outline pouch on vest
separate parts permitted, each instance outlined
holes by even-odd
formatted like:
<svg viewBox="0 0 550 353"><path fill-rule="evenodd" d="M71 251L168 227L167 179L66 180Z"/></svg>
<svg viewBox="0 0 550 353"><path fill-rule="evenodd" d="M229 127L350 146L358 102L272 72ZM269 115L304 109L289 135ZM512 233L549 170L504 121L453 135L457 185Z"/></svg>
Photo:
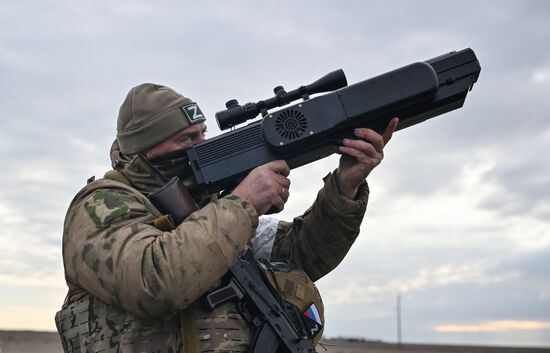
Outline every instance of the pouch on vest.
<svg viewBox="0 0 550 353"><path fill-rule="evenodd" d="M286 311L289 317L297 329L302 329L308 336L311 340L312 344L316 345L322 337L324 322L324 308L322 300L318 290L313 282L304 271L286 261L287 260L271 259L260 259L259 264L272 288L276 291L282 300Z"/></svg>

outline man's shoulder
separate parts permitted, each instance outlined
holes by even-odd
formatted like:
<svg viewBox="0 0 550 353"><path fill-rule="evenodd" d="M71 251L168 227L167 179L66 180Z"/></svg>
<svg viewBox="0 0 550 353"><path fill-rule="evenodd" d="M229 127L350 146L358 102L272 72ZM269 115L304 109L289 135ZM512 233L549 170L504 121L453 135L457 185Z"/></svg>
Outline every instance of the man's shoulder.
<svg viewBox="0 0 550 353"><path fill-rule="evenodd" d="M68 210L68 218L79 223L82 221L82 217L92 220L96 227L100 228L111 223L115 219L126 216L131 216L131 213L139 209L148 208L148 202L146 197L137 190L122 183L117 181L106 179L99 179L89 183L78 192L71 203ZM140 214L144 213L140 210Z"/></svg>
<svg viewBox="0 0 550 353"><path fill-rule="evenodd" d="M125 184L118 181L107 179L98 179L87 183L75 196L72 201L71 206L78 205L88 202L92 199L117 199L123 197L130 197L136 200L141 199L146 197L137 190Z"/></svg>

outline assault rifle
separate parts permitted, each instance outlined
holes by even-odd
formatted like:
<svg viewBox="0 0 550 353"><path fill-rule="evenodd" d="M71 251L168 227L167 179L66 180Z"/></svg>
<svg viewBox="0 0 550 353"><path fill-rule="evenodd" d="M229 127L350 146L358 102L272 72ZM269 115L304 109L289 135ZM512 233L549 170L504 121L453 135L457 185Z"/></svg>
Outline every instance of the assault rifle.
<svg viewBox="0 0 550 353"><path fill-rule="evenodd" d="M349 86L342 70L332 72L311 84L288 92L281 86L276 87L274 97L254 103L240 105L236 99L226 102L227 109L215 114L220 129L225 130L262 114L262 119L194 145L187 153L199 187L212 193L232 188L253 169L270 161L281 159L286 161L291 169L307 164L335 153L343 138L352 137L354 128L365 127L381 132L392 117L399 116L398 130L414 125L462 106L469 91L477 80L480 72L480 66L473 50L468 48L460 51L448 53L423 62L417 62ZM298 99L303 101L274 112L267 110L288 104ZM310 99L309 95L333 91Z"/></svg>
<svg viewBox="0 0 550 353"><path fill-rule="evenodd" d="M268 286L250 250L246 250L229 269L226 275L230 281L227 285L205 296L206 304L210 310L223 303L230 301L237 301L242 314L254 327L253 339L251 343L250 353L272 353L281 352L278 347L284 347L284 352L294 353L313 353L317 352L308 338L307 334L300 333L289 318L286 311Z"/></svg>

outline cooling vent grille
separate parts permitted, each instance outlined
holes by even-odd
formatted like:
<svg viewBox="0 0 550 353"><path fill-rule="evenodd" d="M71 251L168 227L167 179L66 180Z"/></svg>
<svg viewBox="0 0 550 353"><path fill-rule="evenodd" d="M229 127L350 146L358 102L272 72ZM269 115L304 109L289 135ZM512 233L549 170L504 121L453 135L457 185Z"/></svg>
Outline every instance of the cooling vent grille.
<svg viewBox="0 0 550 353"><path fill-rule="evenodd" d="M278 133L284 138L290 140L295 139L303 135L307 128L307 120L303 114L299 111L291 109L282 111L276 118L275 123L275 128Z"/></svg>
<svg viewBox="0 0 550 353"><path fill-rule="evenodd" d="M201 144L194 146L195 152L198 160L202 165L206 165L212 162L223 160L232 155L240 153L243 151L249 150L262 145L263 141L260 123L252 124L229 133L212 138Z"/></svg>

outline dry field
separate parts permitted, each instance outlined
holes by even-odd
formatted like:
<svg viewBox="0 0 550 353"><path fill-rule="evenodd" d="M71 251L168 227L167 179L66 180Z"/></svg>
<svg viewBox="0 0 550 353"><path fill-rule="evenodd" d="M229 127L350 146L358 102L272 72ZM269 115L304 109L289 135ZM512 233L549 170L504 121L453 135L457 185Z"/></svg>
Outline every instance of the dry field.
<svg viewBox="0 0 550 353"><path fill-rule="evenodd" d="M550 348L536 348L504 347L478 346L443 345L427 344L403 344L399 345L392 343L386 343L374 341L352 340L339 340L333 339L328 341L331 346L327 347L327 353L422 353L512 353L550 353ZM324 351L320 346L317 351L321 353Z"/></svg>
<svg viewBox="0 0 550 353"><path fill-rule="evenodd" d="M400 345L379 342L356 340L336 340L328 340L327 353L418 353L422 352L427 353L544 353L550 353L550 348L518 348L496 347L454 346L410 344L404 344ZM62 353L61 345L57 333L47 332L15 331L0 331L0 353ZM323 348L319 346L318 351L320 353L325 352Z"/></svg>

